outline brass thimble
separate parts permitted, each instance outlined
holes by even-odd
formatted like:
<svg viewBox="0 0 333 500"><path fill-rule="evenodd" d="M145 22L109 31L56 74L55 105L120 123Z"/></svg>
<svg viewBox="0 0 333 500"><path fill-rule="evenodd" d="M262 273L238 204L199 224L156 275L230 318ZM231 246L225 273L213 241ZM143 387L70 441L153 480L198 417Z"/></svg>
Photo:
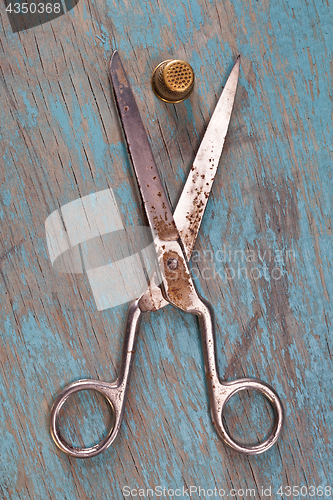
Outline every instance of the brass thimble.
<svg viewBox="0 0 333 500"><path fill-rule="evenodd" d="M192 91L194 86L194 73L192 67L186 62L182 60L167 60L160 63L155 69L152 76L152 88L157 97L166 102L171 103L177 103L186 99Z"/></svg>

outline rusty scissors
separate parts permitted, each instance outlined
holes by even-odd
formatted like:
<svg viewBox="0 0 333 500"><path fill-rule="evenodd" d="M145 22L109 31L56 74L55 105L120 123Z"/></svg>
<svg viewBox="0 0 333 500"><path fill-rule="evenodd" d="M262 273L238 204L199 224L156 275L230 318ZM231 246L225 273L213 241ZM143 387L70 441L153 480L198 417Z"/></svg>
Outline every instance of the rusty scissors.
<svg viewBox="0 0 333 500"><path fill-rule="evenodd" d="M57 396L51 411L51 434L57 446L64 452L76 458L92 457L106 450L114 441L119 431L123 416L127 392L141 318L144 312L157 310L171 304L184 311L198 316L202 339L204 361L212 421L219 437L236 452L252 455L263 453L272 447L279 437L283 421L283 409L279 397L273 388L260 380L247 378L222 383L219 378L216 359L213 314L210 306L196 291L188 265L217 169L232 111L237 86L240 62L238 58L231 72L209 123L174 213L173 214L161 181L135 100L117 50L111 58L110 71L114 94L131 161L135 174L148 223L152 233L158 269L150 280L148 288L144 294L130 304L126 325L120 373L117 380L112 383L88 379L80 380L69 385ZM97 444L88 448L73 447L61 436L59 428L59 416L62 406L71 395L82 390L96 390L106 398L113 413L113 425L107 435ZM274 422L269 436L261 443L254 445L244 445L235 441L228 432L222 418L225 407L232 396L242 390L257 390L266 397L274 410Z"/></svg>

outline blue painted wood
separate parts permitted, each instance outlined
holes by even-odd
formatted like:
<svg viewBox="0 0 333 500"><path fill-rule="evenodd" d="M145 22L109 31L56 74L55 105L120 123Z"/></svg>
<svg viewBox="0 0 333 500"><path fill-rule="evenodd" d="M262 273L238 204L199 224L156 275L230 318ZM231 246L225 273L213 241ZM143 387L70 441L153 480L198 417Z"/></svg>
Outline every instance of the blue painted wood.
<svg viewBox="0 0 333 500"><path fill-rule="evenodd" d="M2 160L0 197L1 239L1 392L0 421L2 427L0 489L3 499L122 499L124 485L133 488L181 488L185 487L255 489L256 498L265 498L261 488L272 488L272 498L279 498L278 486L333 486L332 467L332 222L332 2L308 2L304 0L278 2L189 0L159 3L81 0L71 12L44 25L14 34L1 6L1 140ZM115 379L118 367L127 305L97 313L85 275L57 275L48 257L43 223L50 213L66 203L109 186L114 189L125 223L134 226L141 223L127 157L110 91L107 68L113 48L119 50L132 83L159 168L171 200L175 204L214 106L238 52L242 57L239 88L223 156L191 264L199 291L212 302L216 314L218 355L221 377L257 376L273 385L282 397L286 413L286 423L279 443L265 455L254 457L238 456L217 439L209 416L197 320L169 307L144 318L121 435L112 448L101 456L83 462L68 457L57 451L49 435L49 410L55 396L66 384L79 378ZM183 103L172 107L157 100L150 88L151 71L161 61L172 56L185 59L193 66L196 76L195 92ZM94 442L110 418L100 398L80 397L67 408L62 431L77 444ZM255 440L266 430L270 410L259 397L242 395L230 404L228 422L232 435ZM240 491L233 498L244 498Z"/></svg>

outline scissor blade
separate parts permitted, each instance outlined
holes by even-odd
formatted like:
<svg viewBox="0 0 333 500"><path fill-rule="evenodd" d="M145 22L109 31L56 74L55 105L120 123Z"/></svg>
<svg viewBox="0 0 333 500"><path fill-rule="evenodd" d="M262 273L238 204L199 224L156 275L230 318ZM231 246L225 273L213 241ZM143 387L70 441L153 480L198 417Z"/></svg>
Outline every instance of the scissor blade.
<svg viewBox="0 0 333 500"><path fill-rule="evenodd" d="M240 59L239 55L230 74L210 121L183 189L173 216L186 252L187 259L190 259L200 226L218 166L230 120L235 97L239 73Z"/></svg>
<svg viewBox="0 0 333 500"><path fill-rule="evenodd" d="M137 106L129 83L117 51L115 51L111 59L110 68L110 72L115 98L127 145L129 155L131 159L143 202L149 225L153 231L154 235L165 241L177 240L179 235L174 222L172 212L163 187L152 153L146 132Z"/></svg>

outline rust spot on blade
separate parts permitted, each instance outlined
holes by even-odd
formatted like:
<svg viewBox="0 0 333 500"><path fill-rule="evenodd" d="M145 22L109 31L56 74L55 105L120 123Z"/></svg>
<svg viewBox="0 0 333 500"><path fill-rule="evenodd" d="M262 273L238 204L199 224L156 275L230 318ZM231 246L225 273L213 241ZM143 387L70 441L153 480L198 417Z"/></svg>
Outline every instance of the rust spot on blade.
<svg viewBox="0 0 333 500"><path fill-rule="evenodd" d="M114 70L116 74L119 84L125 86L123 87L128 87L129 85L127 79L120 61L118 62L117 60L118 64L116 64Z"/></svg>
<svg viewBox="0 0 333 500"><path fill-rule="evenodd" d="M173 220L169 222L161 217L155 216L153 219L154 227L156 231L159 238L164 241L175 241L178 237L178 233L177 229Z"/></svg>

